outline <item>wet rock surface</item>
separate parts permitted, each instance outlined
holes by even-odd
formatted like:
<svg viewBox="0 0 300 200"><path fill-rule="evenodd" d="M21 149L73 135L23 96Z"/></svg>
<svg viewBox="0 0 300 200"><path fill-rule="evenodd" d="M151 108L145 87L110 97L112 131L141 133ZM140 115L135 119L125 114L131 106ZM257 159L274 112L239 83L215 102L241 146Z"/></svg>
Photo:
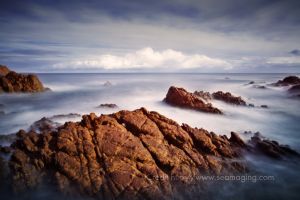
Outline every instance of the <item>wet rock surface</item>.
<svg viewBox="0 0 300 200"><path fill-rule="evenodd" d="M208 174L234 174L246 172L247 168L242 160L240 148L245 145L237 135L233 134L229 140L226 136L218 136L203 129L193 128L185 124L181 125L155 112L150 112L142 108L134 111L121 111L114 114L97 116L93 114L83 116L82 121L77 123L69 122L59 127L54 131L45 131L39 134L33 131L18 131L18 140L12 145L14 151L10 161L11 171L13 175L13 185L16 191L31 189L42 183L49 182L64 194L76 194L92 196L96 198L111 199L131 198L136 199L153 199L170 197L177 189L193 185L192 181L185 178Z"/></svg>
<svg viewBox="0 0 300 200"><path fill-rule="evenodd" d="M237 105L241 105L245 106L246 104L246 103L241 97L237 97L228 92L224 93L226 92L219 91L218 92L212 93L212 97L215 99L223 101L227 103Z"/></svg>
<svg viewBox="0 0 300 200"><path fill-rule="evenodd" d="M167 103L173 106L195 110L209 113L222 114L222 111L217 108L213 107L211 103L206 103L195 95L195 94L188 92L185 89L172 86L169 89L165 99L163 100Z"/></svg>
<svg viewBox="0 0 300 200"><path fill-rule="evenodd" d="M38 92L42 92L49 89L46 89L36 75L30 74L19 74L13 71L10 71L6 66L6 68L1 66L0 69L0 93L3 92L9 93L18 92L27 92L31 93Z"/></svg>

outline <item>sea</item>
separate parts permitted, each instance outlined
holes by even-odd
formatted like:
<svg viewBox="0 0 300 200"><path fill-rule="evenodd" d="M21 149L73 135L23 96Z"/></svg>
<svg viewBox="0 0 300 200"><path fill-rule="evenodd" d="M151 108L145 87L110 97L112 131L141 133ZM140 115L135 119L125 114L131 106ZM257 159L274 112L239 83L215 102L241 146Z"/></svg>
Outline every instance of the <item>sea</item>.
<svg viewBox="0 0 300 200"><path fill-rule="evenodd" d="M28 130L32 123L44 117L50 117L56 115L75 113L82 115L92 113L99 115L112 113L122 110L132 110L144 107L150 111L156 111L180 123L186 123L193 127L203 128L216 134L230 136L231 131L238 133L244 140L248 140L255 132L259 132L265 138L277 141L281 144L287 145L300 152L300 99L295 97L287 91L289 87L275 87L271 84L291 74L258 74L233 74L171 73L58 73L52 73L44 74L37 74L45 87L51 88L48 92L32 94L0 94L0 135L6 135L14 133L21 129ZM182 196L178 195L177 199L196 199L200 198L207 199L300 199L300 173L299 162L295 160L274 160L258 155L249 155L245 157L253 172L244 176L260 176L273 177L272 180L258 180L254 181L228 180L212 181L212 185L204 194L196 191L188 195ZM217 100L212 100L212 104L223 111L225 115L218 115L205 113L169 106L163 101L170 86L182 87L191 92L200 91L214 92L219 91L229 92L236 96L241 96L250 106L240 106L230 105ZM79 121L82 117L74 116L56 118L58 123L63 123L67 121ZM113 108L99 107L100 104L115 104L119 107ZM0 141L0 145L9 145L9 141ZM262 108L261 105L267 105L268 108ZM249 84L252 80L255 84Z"/></svg>

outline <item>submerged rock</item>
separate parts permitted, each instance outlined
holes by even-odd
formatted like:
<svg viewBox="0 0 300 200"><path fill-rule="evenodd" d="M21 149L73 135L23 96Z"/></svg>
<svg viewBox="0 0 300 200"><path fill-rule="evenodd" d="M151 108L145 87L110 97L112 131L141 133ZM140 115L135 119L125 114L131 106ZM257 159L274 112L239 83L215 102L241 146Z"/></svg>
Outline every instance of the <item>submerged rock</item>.
<svg viewBox="0 0 300 200"><path fill-rule="evenodd" d="M45 91L45 89L40 81L36 75L30 74L19 74L13 71L11 71L7 68L1 67L0 86L0 93L3 92L11 93L16 92L28 92L32 93L37 92L41 92ZM9 70L8 72L6 71Z"/></svg>
<svg viewBox="0 0 300 200"><path fill-rule="evenodd" d="M225 93L221 91L217 91L219 92L212 93L213 98L219 100L223 101L230 104L240 105L244 105L245 107L246 103L241 97L239 97L233 96L231 93L227 92Z"/></svg>
<svg viewBox="0 0 300 200"><path fill-rule="evenodd" d="M185 89L172 86L169 89L165 99L163 100L167 103L171 105L183 108L186 108L198 111L206 112L210 113L221 114L223 113L217 108L213 107L211 103L206 103L196 96L196 95L186 91Z"/></svg>
<svg viewBox="0 0 300 200"><path fill-rule="evenodd" d="M280 80L277 82L272 85L279 86L288 86L293 85L300 84L300 78L296 76L289 76L287 77L286 77L282 80Z"/></svg>
<svg viewBox="0 0 300 200"><path fill-rule="evenodd" d="M10 163L14 186L16 191L32 189L45 182L50 183L64 194L81 195L86 195L97 198L110 199L153 199L170 197L180 189L192 187L196 181L190 178L203 174L235 174L247 172L247 168L242 160L240 148L243 144L240 138L234 133L229 140L226 136L218 136L203 129L193 128L185 124L181 126L174 121L163 116L156 112L149 112L143 108L133 111L121 111L114 114L97 116L93 114L83 116L82 121L77 123L69 122L61 126L55 131L45 131L39 134L33 131L27 133L23 131L19 132L17 141L13 144L14 150Z"/></svg>

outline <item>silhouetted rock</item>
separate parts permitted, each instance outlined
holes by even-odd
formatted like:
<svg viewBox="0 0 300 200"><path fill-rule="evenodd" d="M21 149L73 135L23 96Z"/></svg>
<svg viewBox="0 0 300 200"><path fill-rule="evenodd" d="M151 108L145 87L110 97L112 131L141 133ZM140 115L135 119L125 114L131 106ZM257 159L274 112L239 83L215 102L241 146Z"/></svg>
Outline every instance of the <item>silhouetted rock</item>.
<svg viewBox="0 0 300 200"><path fill-rule="evenodd" d="M233 96L231 93L227 92L225 93L221 91L217 91L219 92L212 93L213 98L219 100L223 101L230 104L240 105L244 105L245 107L246 103L241 97L239 97Z"/></svg>
<svg viewBox="0 0 300 200"><path fill-rule="evenodd" d="M278 82L273 84L273 85L278 86L287 86L300 84L300 78L296 76L287 76L289 77L285 77L283 80L279 80Z"/></svg>
<svg viewBox="0 0 300 200"><path fill-rule="evenodd" d="M222 114L222 112L217 108L213 107L211 103L206 103L199 98L195 95L186 91L185 89L172 86L169 89L165 99L163 100L167 103L173 106L175 106L183 108L193 109L193 110L205 112L218 114Z"/></svg>
<svg viewBox="0 0 300 200"><path fill-rule="evenodd" d="M13 178L15 191L20 191L28 189L32 189L45 182L50 183L63 193L74 195L78 194L107 199L159 199L170 197L180 189L193 187L195 181L186 177L193 177L204 174L237 174L247 172L247 168L242 160L240 149L243 143L237 134L233 134L229 140L226 136L218 136L203 129L193 128L185 124L181 126L174 121L163 116L156 112L150 112L143 108L133 111L121 111L114 114L97 116L93 114L83 116L82 122L69 122L59 127L54 131L45 131L39 134L33 131L27 132L21 131L17 134L19 138L13 145L14 151L10 161L10 165Z"/></svg>
<svg viewBox="0 0 300 200"><path fill-rule="evenodd" d="M40 92L45 91L45 89L40 81L36 75L30 74L27 75L23 74L19 74L13 71L11 71L7 72L5 68L2 68L2 72L3 76L0 76L0 93L3 92L11 93L16 92L31 92L29 93Z"/></svg>
<svg viewBox="0 0 300 200"><path fill-rule="evenodd" d="M117 108L119 107L115 104L101 104L97 107L100 108Z"/></svg>

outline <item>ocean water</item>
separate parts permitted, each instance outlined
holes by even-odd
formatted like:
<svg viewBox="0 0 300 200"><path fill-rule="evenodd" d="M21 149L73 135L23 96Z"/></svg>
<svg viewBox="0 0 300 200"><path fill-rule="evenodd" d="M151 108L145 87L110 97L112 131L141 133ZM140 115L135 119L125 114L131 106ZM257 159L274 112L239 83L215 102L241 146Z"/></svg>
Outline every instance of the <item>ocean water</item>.
<svg viewBox="0 0 300 200"><path fill-rule="evenodd" d="M0 109L6 114L0 114L0 136L16 132L20 129L28 129L32 123L43 117L50 117L54 115L72 113L87 114L93 112L97 115L111 113L124 109L131 110L144 107L152 111L156 111L180 123L186 123L194 127L203 128L218 134L230 136L231 131L238 132L245 139L249 139L249 135L242 133L246 131L259 132L265 137L287 145L296 150L300 151L300 99L292 98L285 87L278 88L268 85L288 75L286 74L129 74L37 74L46 87L50 87L51 91L37 94L0 94ZM236 199L249 199L256 198L271 199L275 197L297 199L300 195L300 175L296 165L300 163L288 162L277 162L263 158L254 157L249 155L247 160L257 174L270 175L275 176L275 181L250 182L230 184L226 183L217 184L219 188L217 192L207 193L207 198L214 197L226 197ZM241 97L248 103L254 104L256 107L245 107L229 105L215 100L211 103L223 111L226 115L217 115L204 113L172 107L162 102L168 90L171 85L184 88L189 91L202 90L210 92L215 92L221 90ZM117 104L119 108L97 108L98 104L111 103ZM56 120L61 123L68 121L78 121L81 117L61 118ZM260 89L247 84L251 81L255 81L255 85L266 86L266 89ZM260 105L268 105L268 109L261 108ZM183 197L192 199L196 197L192 195ZM104 85L107 81L112 84L108 86Z"/></svg>

